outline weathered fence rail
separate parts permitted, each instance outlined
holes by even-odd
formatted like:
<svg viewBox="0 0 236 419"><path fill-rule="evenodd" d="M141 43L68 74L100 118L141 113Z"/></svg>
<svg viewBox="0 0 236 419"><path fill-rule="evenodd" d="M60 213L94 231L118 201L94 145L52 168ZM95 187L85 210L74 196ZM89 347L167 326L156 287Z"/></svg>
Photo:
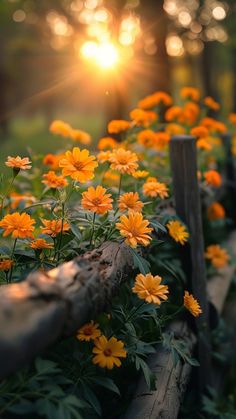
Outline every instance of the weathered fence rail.
<svg viewBox="0 0 236 419"><path fill-rule="evenodd" d="M128 247L124 244L109 242L99 248L47 272L34 272L22 283L3 286L0 289L0 379L19 368L59 338L63 336L71 335L81 326L93 316L102 311L113 296L118 290L120 285L128 276L132 268L133 259Z"/></svg>
<svg viewBox="0 0 236 419"><path fill-rule="evenodd" d="M0 288L0 380L20 368L51 344L62 337L71 335L83 324L105 308L119 288L133 270L133 259L128 247L123 244L107 242L98 249L89 252L48 272L33 272L23 283L7 285ZM210 383L211 370L208 305L209 299L220 315L236 266L229 266L207 284L206 280L200 197L198 187L195 139L189 136L173 137L171 144L171 162L176 212L186 224L190 232L190 244L184 247L181 255L188 282L187 287L198 298L204 314L196 321L194 330L183 320L169 326L176 338L184 338L191 354L196 343L201 366L199 370L199 389ZM157 391L147 393L146 386L142 378L137 388L137 392L124 419L152 419L156 418L175 419L188 382L191 367L180 362L175 367L170 351L160 346L157 351L150 359L150 366L157 376ZM236 256L236 232L229 239L229 246L234 249Z"/></svg>

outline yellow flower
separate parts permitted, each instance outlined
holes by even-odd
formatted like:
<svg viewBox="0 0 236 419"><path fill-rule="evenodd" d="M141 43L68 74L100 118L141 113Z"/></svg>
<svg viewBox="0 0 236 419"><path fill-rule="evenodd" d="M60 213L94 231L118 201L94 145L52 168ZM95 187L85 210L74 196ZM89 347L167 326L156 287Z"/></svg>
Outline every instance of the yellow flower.
<svg viewBox="0 0 236 419"><path fill-rule="evenodd" d="M117 228L120 232L121 236L126 237L125 243L129 245L134 248L139 244L143 246L148 246L152 238L148 235L153 229L149 225L149 221L144 219L141 213L130 212L127 217L125 214L120 217L120 222L115 224Z"/></svg>
<svg viewBox="0 0 236 419"><path fill-rule="evenodd" d="M230 258L230 257L226 250L222 248L218 245L211 245L207 247L205 254L206 259L209 259L214 267L217 269L225 267L227 265Z"/></svg>
<svg viewBox="0 0 236 419"><path fill-rule="evenodd" d="M99 325L93 321L91 321L79 329L76 336L78 340L83 341L89 341L94 340L100 336L101 336L101 332L99 329Z"/></svg>
<svg viewBox="0 0 236 419"><path fill-rule="evenodd" d="M189 237L189 233L186 230L185 226L181 224L178 220L174 220L176 221L169 221L167 225L166 226L168 229L169 234L175 241L180 243L180 244L184 245L186 241L187 241Z"/></svg>
<svg viewBox="0 0 236 419"><path fill-rule="evenodd" d="M53 248L53 244L52 243L48 243L45 239L41 238L37 238L39 239L36 239L30 243L30 247L33 249L37 250L46 249L51 249Z"/></svg>
<svg viewBox="0 0 236 419"><path fill-rule="evenodd" d="M121 132L125 131L129 129L131 124L130 123L129 121L123 120L113 120L109 122L108 126L108 130L109 134L117 134Z"/></svg>
<svg viewBox="0 0 236 419"><path fill-rule="evenodd" d="M59 188L61 188L67 186L68 184L67 180L62 176L60 175L55 175L57 174L53 171L49 171L49 172L43 175L43 179L45 179L41 182L43 183L49 187L54 189Z"/></svg>
<svg viewBox="0 0 236 419"><path fill-rule="evenodd" d="M100 139L98 143L98 149L100 150L104 150L111 149L111 150L117 147L118 144L116 140L111 137L104 137Z"/></svg>
<svg viewBox="0 0 236 419"><path fill-rule="evenodd" d="M220 174L215 170L210 170L206 172L204 174L206 182L208 185L216 188L221 186L222 182L222 178Z"/></svg>
<svg viewBox="0 0 236 419"><path fill-rule="evenodd" d="M110 161L110 156L111 158L112 152L109 150L105 150L107 151L100 151L102 152L98 153L97 158L100 163L104 163Z"/></svg>
<svg viewBox="0 0 236 419"><path fill-rule="evenodd" d="M133 173L138 167L138 163L137 165L138 158L136 154L128 150L124 150L123 148L121 148L113 150L112 154L109 160L110 160L111 166L110 166L112 170L116 170L118 171L122 174L133 174Z"/></svg>
<svg viewBox="0 0 236 419"><path fill-rule="evenodd" d="M159 132L155 134L155 147L158 151L162 151L165 150L168 145L170 141L170 135L168 133L164 132Z"/></svg>
<svg viewBox="0 0 236 419"><path fill-rule="evenodd" d="M165 106L171 106L172 102L172 99L170 95L165 92L159 91L157 91L141 100L138 104L139 108L146 110L158 106L159 104L163 104Z"/></svg>
<svg viewBox="0 0 236 419"><path fill-rule="evenodd" d="M43 160L43 164L50 167L51 169L55 170L59 168L59 162L64 156L64 154L60 154L56 155L50 153L46 155L45 156Z"/></svg>
<svg viewBox="0 0 236 419"><path fill-rule="evenodd" d="M130 112L130 118L135 121L136 124L138 125L142 125L147 126L151 124L157 120L157 115L155 112L151 111L147 111L140 109L136 108Z"/></svg>
<svg viewBox="0 0 236 419"><path fill-rule="evenodd" d="M120 196L118 205L121 212L127 211L128 210L136 212L141 212L144 204L140 201L139 200L139 194L136 192L128 192Z"/></svg>
<svg viewBox="0 0 236 419"><path fill-rule="evenodd" d="M11 234L14 239L18 239L18 238L22 239L27 238L33 238L33 234L32 233L34 230L35 219L34 221L27 213L23 213L15 212L16 213L6 215L0 222L0 227L4 229L3 237L5 237Z"/></svg>
<svg viewBox="0 0 236 419"><path fill-rule="evenodd" d="M120 358L126 358L128 352L124 348L124 344L122 341L118 340L114 337L108 339L103 335L96 339L94 343L95 345L92 351L95 355L92 360L94 364L98 364L100 367L105 368L111 369L115 366L120 367L121 363Z"/></svg>
<svg viewBox="0 0 236 419"><path fill-rule="evenodd" d="M110 199L111 195L106 193L106 189L99 185L95 188L93 187L89 187L88 190L82 193L82 199L81 203L84 209L91 211L98 214L104 214L108 211L112 209L112 204L113 200L111 197Z"/></svg>
<svg viewBox="0 0 236 419"><path fill-rule="evenodd" d="M143 193L146 197L147 196L154 198L159 197L162 199L164 199L168 197L168 190L167 186L163 183L159 182L154 178L148 178L146 182L144 183L143 188Z"/></svg>
<svg viewBox="0 0 236 419"><path fill-rule="evenodd" d="M133 177L137 179L141 179L147 177L149 174L149 172L144 170L139 170L135 172L132 175Z"/></svg>
<svg viewBox="0 0 236 419"><path fill-rule="evenodd" d="M162 279L159 275L154 276L150 273L145 275L141 274L138 274L135 279L135 283L132 291L137 294L140 299L144 299L146 302L155 304L160 305L162 301L160 300L167 300L167 294L169 293L168 286L161 284Z"/></svg>
<svg viewBox="0 0 236 419"><path fill-rule="evenodd" d="M82 183L86 182L94 177L94 171L98 164L95 160L95 157L89 155L89 151L86 149L81 150L76 146L72 151L68 151L65 153L65 157L60 160L59 165L62 169L62 174L65 176L69 176L73 179L78 181Z"/></svg>
<svg viewBox="0 0 236 419"><path fill-rule="evenodd" d="M207 215L209 220L211 221L220 219L224 219L225 217L225 210L223 206L219 203L218 202L214 202L208 207L207 211Z"/></svg>
<svg viewBox="0 0 236 419"><path fill-rule="evenodd" d="M20 156L14 157L8 156L7 160L5 163L5 165L12 168L13 170L18 171L23 170L27 170L31 169L32 166L30 164L31 162L28 157L21 158Z"/></svg>
<svg viewBox="0 0 236 419"><path fill-rule="evenodd" d="M70 137L72 128L71 127L69 124L61 120L54 120L50 125L49 130L51 133L65 137Z"/></svg>
<svg viewBox="0 0 236 419"><path fill-rule="evenodd" d="M138 133L137 138L139 144L145 147L150 148L154 147L156 138L156 133L153 131L149 129L147 129Z"/></svg>
<svg viewBox="0 0 236 419"><path fill-rule="evenodd" d="M211 109L215 111L218 111L220 108L219 102L218 104L212 97L208 96L204 98L204 104Z"/></svg>
<svg viewBox="0 0 236 419"><path fill-rule="evenodd" d="M193 296L191 293L190 295L188 291L185 291L184 298L184 305L187 310L195 317L198 317L202 312L201 308L198 302Z"/></svg>
<svg viewBox="0 0 236 419"><path fill-rule="evenodd" d="M91 135L86 132L82 130L75 129L71 129L70 137L73 141L78 142L80 142L82 144L87 145L91 143Z"/></svg>
<svg viewBox="0 0 236 419"><path fill-rule="evenodd" d="M63 230L62 227L62 219L52 220L41 219L44 226L42 226L40 227L42 231L43 234L47 234L51 236L51 237L55 237L62 231L63 234L70 229L70 228L69 224L65 221L63 223Z"/></svg>
<svg viewBox="0 0 236 419"><path fill-rule="evenodd" d="M14 261L10 259L3 259L1 260L0 261L0 271L4 271L6 272L10 270L14 263Z"/></svg>
<svg viewBox="0 0 236 419"><path fill-rule="evenodd" d="M200 93L198 89L193 87L183 87L180 92L180 96L183 98L198 102L200 99Z"/></svg>

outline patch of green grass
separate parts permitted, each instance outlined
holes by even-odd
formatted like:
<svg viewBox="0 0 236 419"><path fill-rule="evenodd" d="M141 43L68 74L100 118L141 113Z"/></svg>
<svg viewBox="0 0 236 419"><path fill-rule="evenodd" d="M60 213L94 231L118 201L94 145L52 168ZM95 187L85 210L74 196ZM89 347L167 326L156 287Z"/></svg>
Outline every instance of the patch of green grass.
<svg viewBox="0 0 236 419"><path fill-rule="evenodd" d="M8 155L14 156L19 155L22 157L33 154L39 155L49 153L53 153L63 148L68 144L68 140L61 137L52 135L48 130L48 123L43 115L35 115L37 116L17 117L11 121L9 129L9 134L7 138L0 137L0 143L1 149L0 158L0 162L2 170L6 170L4 163ZM104 121L101 115L94 116L82 115L63 115L58 117L71 124L74 128L86 130L91 135L93 140L93 144L96 144L98 140L103 133Z"/></svg>

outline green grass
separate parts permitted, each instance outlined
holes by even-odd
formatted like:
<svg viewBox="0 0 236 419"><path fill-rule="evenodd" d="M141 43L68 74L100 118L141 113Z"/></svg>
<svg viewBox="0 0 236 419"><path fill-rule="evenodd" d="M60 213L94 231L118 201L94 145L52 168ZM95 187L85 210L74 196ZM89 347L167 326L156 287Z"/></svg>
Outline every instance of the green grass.
<svg viewBox="0 0 236 419"><path fill-rule="evenodd" d="M4 163L8 155L14 156L19 155L21 156L38 155L49 153L53 153L62 148L68 143L68 140L61 137L52 135L48 130L48 124L45 117L42 115L37 115L32 117L18 117L11 121L9 129L9 134L7 138L0 137L0 147L1 145L0 162L2 171L6 171ZM93 139L93 143L96 144L103 132L104 121L101 115L94 116L82 115L76 116L78 115L64 115L59 117L69 123L75 128L82 129L91 134Z"/></svg>

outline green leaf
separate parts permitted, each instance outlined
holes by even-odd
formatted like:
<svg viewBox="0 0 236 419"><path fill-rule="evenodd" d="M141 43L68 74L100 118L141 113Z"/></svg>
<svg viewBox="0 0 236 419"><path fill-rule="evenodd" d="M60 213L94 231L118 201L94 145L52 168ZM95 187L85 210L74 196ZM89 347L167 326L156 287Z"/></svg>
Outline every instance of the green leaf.
<svg viewBox="0 0 236 419"><path fill-rule="evenodd" d="M160 230L165 233L167 233L167 229L162 224L155 220L156 221L151 221L150 223L152 227L157 231L155 232L159 232L159 230Z"/></svg>
<svg viewBox="0 0 236 419"><path fill-rule="evenodd" d="M80 230L77 225L76 225L72 223L70 223L70 227L72 232L79 241L80 241L82 236Z"/></svg>
<svg viewBox="0 0 236 419"><path fill-rule="evenodd" d="M120 395L120 393L119 389L116 385L112 379L105 377L93 377L92 380L94 383L105 388L106 388L111 391L119 395Z"/></svg>
<svg viewBox="0 0 236 419"><path fill-rule="evenodd" d="M140 255L139 255L135 249L131 248L130 249L130 250L132 254L134 263L134 267L139 269L140 272L144 275L150 272L150 263Z"/></svg>
<svg viewBox="0 0 236 419"><path fill-rule="evenodd" d="M103 415L102 414L100 403L94 392L88 386L83 383L82 385L84 396L85 398L94 409L99 416Z"/></svg>

